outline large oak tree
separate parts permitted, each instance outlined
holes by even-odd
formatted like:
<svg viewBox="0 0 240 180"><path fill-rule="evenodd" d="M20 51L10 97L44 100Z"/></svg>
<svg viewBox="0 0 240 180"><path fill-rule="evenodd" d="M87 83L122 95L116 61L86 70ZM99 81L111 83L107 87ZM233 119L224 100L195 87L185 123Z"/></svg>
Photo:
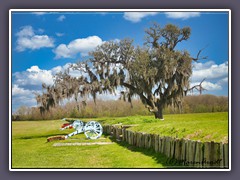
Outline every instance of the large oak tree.
<svg viewBox="0 0 240 180"><path fill-rule="evenodd" d="M86 96L91 95L95 101L97 94L108 93L114 93L117 89L121 91L121 98L130 102L134 96L139 97L141 101L150 111L154 113L155 118L163 119L163 110L165 106L170 105L181 107L181 102L182 98L190 89L190 79L192 72L192 62L204 57L200 57L201 49L198 53L196 58L191 57L187 50L181 51L177 49L177 45L190 38L191 30L189 27L180 28L174 25L169 24L162 28L158 24L155 24L145 31L146 35L145 39L145 43L143 47L133 45L133 40L129 39L125 39L118 41L114 41L106 42L98 47L93 51L89 53L89 59L72 65L70 69L79 70L82 74L78 77L71 76L69 72L60 73L56 75L54 85L50 86L42 85L46 90L43 94L35 96L39 104L41 111L47 110L52 106L58 104L62 99L74 97L77 102L80 96L82 103L86 103Z"/></svg>

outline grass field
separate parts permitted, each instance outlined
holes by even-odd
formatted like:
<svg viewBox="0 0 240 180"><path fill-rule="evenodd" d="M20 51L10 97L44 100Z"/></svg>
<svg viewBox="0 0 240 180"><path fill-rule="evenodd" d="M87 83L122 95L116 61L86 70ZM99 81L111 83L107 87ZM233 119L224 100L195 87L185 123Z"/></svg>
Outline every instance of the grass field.
<svg viewBox="0 0 240 180"><path fill-rule="evenodd" d="M165 156L156 153L151 150L147 150L130 146L125 143L121 143L114 141L107 136L103 136L97 140L86 140L84 134L74 136L67 140L61 141L47 142L47 138L51 136L68 134L74 130L59 131L59 127L64 123L60 120L52 120L50 121L32 121L12 122L12 168L96 168L165 168L172 167L172 164L168 164L168 160ZM101 118L95 119L103 124L115 124L119 123L128 124L134 124L138 126L131 127L133 130L153 133L157 133L163 136L184 137L184 138L197 139L204 141L227 141L228 135L228 113L208 113L206 114L193 114L171 115L165 115L165 120L163 121L156 120L152 117L144 116L136 116L120 118ZM114 142L109 145L75 146L63 146L55 147L54 144L60 142L64 143L73 142Z"/></svg>
<svg viewBox="0 0 240 180"><path fill-rule="evenodd" d="M111 118L99 119L97 120L103 124L116 124L120 123L125 124L135 124L136 126L130 128L134 131L149 133L158 134L162 136L168 136L180 138L185 138L195 140L205 141L226 142L228 139L228 112L222 112L220 113L202 113L192 114L170 115L165 115L164 118L166 120L162 121L149 116L137 116L117 118Z"/></svg>

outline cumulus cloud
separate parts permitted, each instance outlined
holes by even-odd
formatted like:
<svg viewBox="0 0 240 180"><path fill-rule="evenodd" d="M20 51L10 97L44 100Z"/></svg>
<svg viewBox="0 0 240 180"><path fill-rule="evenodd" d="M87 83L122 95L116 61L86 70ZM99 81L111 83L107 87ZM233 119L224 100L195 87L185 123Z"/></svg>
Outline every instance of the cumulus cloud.
<svg viewBox="0 0 240 180"><path fill-rule="evenodd" d="M39 91L36 91L23 88L16 84L13 84L12 87L12 104L13 112L14 112L21 106L27 106L32 107L37 105L35 98L35 96L34 92L37 93L39 93Z"/></svg>
<svg viewBox="0 0 240 180"><path fill-rule="evenodd" d="M14 84L12 87L12 94L13 96L22 95L27 95L31 93L31 91L29 90L27 90L18 86L19 85Z"/></svg>
<svg viewBox="0 0 240 180"><path fill-rule="evenodd" d="M200 16L200 12L165 12L165 16L166 14L167 18L180 19L184 20L195 17L199 17Z"/></svg>
<svg viewBox="0 0 240 180"><path fill-rule="evenodd" d="M194 63L193 66L193 71L191 79L191 85L189 86L193 87L195 85L199 85L202 80L205 79L202 84L202 87L206 89L208 93L212 93L208 91L216 91L223 90L224 88L228 86L228 62L223 63L218 65L214 62L213 61L209 61L205 63Z"/></svg>
<svg viewBox="0 0 240 180"><path fill-rule="evenodd" d="M153 16L159 13L156 12L125 12L123 17L125 17L123 18L129 21L134 22L134 23L139 22L145 17L149 16Z"/></svg>
<svg viewBox="0 0 240 180"><path fill-rule="evenodd" d="M217 83L222 86L223 85L227 85L228 83L228 77L226 77L224 78L219 80Z"/></svg>
<svg viewBox="0 0 240 180"><path fill-rule="evenodd" d="M35 50L38 49L46 47L53 47L54 45L54 40L48 36L46 35L36 35L32 27L33 26L23 26L20 31L16 33L17 39L17 45L16 50L20 52L24 51L27 49Z"/></svg>
<svg viewBox="0 0 240 180"><path fill-rule="evenodd" d="M41 85L43 83L47 83L45 84L49 85L53 84L53 76L51 70L42 70L37 66L33 66L31 67L25 71L21 72L17 72L13 74L13 76L15 79L15 83L18 85L24 86L29 85Z"/></svg>
<svg viewBox="0 0 240 180"><path fill-rule="evenodd" d="M222 90L222 86L221 86L217 83L213 83L208 81L204 81L202 84L202 87L208 91L211 91ZM200 82L194 82L196 83L191 83L191 87L196 86L194 85L199 85Z"/></svg>
<svg viewBox="0 0 240 180"><path fill-rule="evenodd" d="M90 36L86 38L84 38L76 39L72 41L67 45L65 44L61 44L56 48L52 51L56 54L55 58L57 59L62 58L73 58L78 54L80 53L83 56L87 56L89 52L93 50L98 46L102 44L103 42L101 38L97 36Z"/></svg>
<svg viewBox="0 0 240 180"><path fill-rule="evenodd" d="M205 78L210 79L224 78L228 76L228 62L223 63L218 65L213 62L214 61L209 61L211 62L201 63L194 63L193 66L193 72L191 80L194 82L199 81L200 81Z"/></svg>
<svg viewBox="0 0 240 180"><path fill-rule="evenodd" d="M53 67L53 68L48 70L44 69L41 69L37 66L32 66L24 71L20 72L17 72L13 74L12 95L12 103L14 111L21 106L25 105L30 107L32 106L36 106L35 94L33 93L41 93L42 84L44 83L47 85L52 85L54 81L54 75L56 75L56 73L63 72L69 68L72 64L71 63L67 63L66 65L60 66ZM75 76L73 77L78 77L82 75L79 71L71 69L70 70L70 75Z"/></svg>
<svg viewBox="0 0 240 180"><path fill-rule="evenodd" d="M20 92L23 89L18 89L21 87L29 87L33 86L33 88L40 87L41 87L42 83L44 83L47 85L52 85L54 82L54 76L58 73L66 71L68 69L71 76L78 77L82 75L87 75L77 70L72 70L74 69L70 68L75 63L66 63L66 64L62 66L58 66L54 67L53 68L48 70L44 69L41 69L37 66L32 66L24 71L20 72L15 72L13 75L15 87L14 85L15 90Z"/></svg>
<svg viewBox="0 0 240 180"><path fill-rule="evenodd" d="M62 21L66 19L67 18L63 15L62 15L58 17L57 20L58 21L62 22Z"/></svg>

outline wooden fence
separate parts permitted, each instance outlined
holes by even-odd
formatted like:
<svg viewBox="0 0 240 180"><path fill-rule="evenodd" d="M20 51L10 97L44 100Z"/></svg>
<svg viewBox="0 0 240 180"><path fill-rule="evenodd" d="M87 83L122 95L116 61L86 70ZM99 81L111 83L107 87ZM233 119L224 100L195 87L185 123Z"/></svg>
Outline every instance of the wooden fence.
<svg viewBox="0 0 240 180"><path fill-rule="evenodd" d="M126 142L134 146L144 148L151 148L158 152L163 154L167 156L172 164L176 163L187 167L187 168L191 167L198 168L228 168L229 164L228 156L228 152L229 148L227 143L203 142L190 140L186 139L181 139L168 137L162 136L164 137L154 134L150 134L138 132L134 132L127 129L130 126L108 125L103 126L103 133L111 135L115 138Z"/></svg>

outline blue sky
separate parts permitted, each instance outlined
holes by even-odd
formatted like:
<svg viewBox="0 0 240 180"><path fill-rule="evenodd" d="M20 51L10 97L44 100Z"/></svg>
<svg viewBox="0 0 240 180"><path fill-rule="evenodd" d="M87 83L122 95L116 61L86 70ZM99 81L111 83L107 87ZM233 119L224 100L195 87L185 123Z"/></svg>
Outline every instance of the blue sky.
<svg viewBox="0 0 240 180"><path fill-rule="evenodd" d="M41 83L52 85L54 74L67 68L70 64L87 58L87 54L97 46L106 41L126 38L130 38L134 39L134 44L142 46L144 42L144 30L150 26L153 22L157 22L163 27L170 22L180 27L189 26L191 29L191 36L189 40L176 47L181 50L185 49L189 51L192 56L196 56L199 50L206 47L201 55L208 56L208 60L201 60L193 64L193 74L191 80L192 85L199 83L204 77L206 79L202 86L208 90L203 93L228 96L228 45L229 16L228 12L19 12L13 11L11 22L12 57L11 61L12 69L12 106L14 112L19 107L23 105L28 106L36 106L33 92L41 93ZM100 98L112 98L109 94Z"/></svg>

